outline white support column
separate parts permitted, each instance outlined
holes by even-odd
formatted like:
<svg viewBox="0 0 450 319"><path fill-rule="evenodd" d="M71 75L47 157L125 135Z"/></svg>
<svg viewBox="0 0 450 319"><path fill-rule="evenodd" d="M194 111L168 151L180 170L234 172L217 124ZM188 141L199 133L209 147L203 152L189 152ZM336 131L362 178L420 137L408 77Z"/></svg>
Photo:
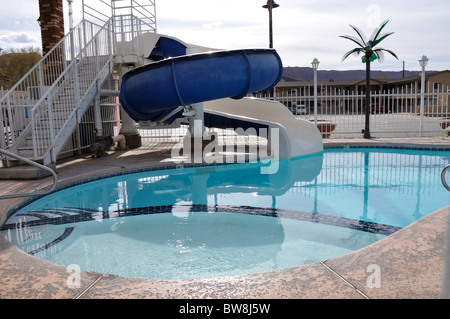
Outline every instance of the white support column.
<svg viewBox="0 0 450 319"><path fill-rule="evenodd" d="M102 136L103 134L103 130L101 114L100 95L98 92L94 99L94 112L95 128L97 131L97 136Z"/></svg>
<svg viewBox="0 0 450 319"><path fill-rule="evenodd" d="M136 127L135 122L121 106L120 109L120 115L122 123L119 134L126 136L126 142L129 148L136 148L142 145L141 137ZM119 77L119 88L121 83L123 76L132 67L120 66L118 71Z"/></svg>
<svg viewBox="0 0 450 319"><path fill-rule="evenodd" d="M196 103L191 105L192 109L195 113L189 119L189 130L191 133L193 137L202 137L205 129L204 126L204 107L203 103ZM196 125L193 124L196 123Z"/></svg>
<svg viewBox="0 0 450 319"><path fill-rule="evenodd" d="M191 105L194 114L189 118L189 130L191 134L191 137L203 137L204 129L205 131L204 124L204 106L202 102L198 103L195 103ZM192 54L201 53L203 49L199 48L186 48L186 54L188 55ZM196 123L195 127L194 123Z"/></svg>

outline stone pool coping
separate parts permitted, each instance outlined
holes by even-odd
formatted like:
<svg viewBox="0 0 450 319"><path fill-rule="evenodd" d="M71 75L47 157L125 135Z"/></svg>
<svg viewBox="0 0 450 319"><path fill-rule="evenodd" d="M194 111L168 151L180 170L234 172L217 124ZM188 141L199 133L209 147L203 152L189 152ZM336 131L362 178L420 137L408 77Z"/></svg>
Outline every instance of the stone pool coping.
<svg viewBox="0 0 450 319"><path fill-rule="evenodd" d="M159 280L126 278L83 271L79 288L68 288L69 274L66 268L32 257L11 244L0 234L0 298L39 299L97 299L192 298L287 299L305 298L331 299L400 298L439 298L440 294L446 255L446 239L450 214L450 205L419 220L388 237L362 249L337 258L312 264L252 274L227 277L181 280ZM60 186L76 183L80 180L92 179L93 175L100 177L141 168L155 168L160 166L162 160L171 155L167 145L156 144L135 150L115 152L104 158L94 159L87 157L72 158L57 164ZM424 138L324 140L324 147L352 147L361 146L380 147L384 146L397 147L450 149L450 142L445 138ZM51 178L31 181L0 181L0 194L31 191L50 186ZM24 199L0 200L0 225L4 222L8 211L20 206ZM372 265L379 267L381 277L380 288L369 288L368 281Z"/></svg>

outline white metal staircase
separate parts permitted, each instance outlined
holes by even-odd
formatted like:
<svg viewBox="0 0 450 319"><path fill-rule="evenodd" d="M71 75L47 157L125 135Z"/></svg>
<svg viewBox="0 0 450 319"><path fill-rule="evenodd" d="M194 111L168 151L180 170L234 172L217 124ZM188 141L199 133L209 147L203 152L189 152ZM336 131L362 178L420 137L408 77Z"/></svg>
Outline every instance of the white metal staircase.
<svg viewBox="0 0 450 319"><path fill-rule="evenodd" d="M0 132L5 132L0 137L0 147L21 156L47 165L56 162L58 154L76 127L83 113L99 91L99 86L112 71L113 51L112 26L111 19L102 27L84 20L68 34L21 79L0 101L1 114L4 119L0 124Z"/></svg>
<svg viewBox="0 0 450 319"><path fill-rule="evenodd" d="M83 115L95 98L99 98L101 86L121 63L141 64L143 59L127 52L128 56L124 57L123 48L125 43L128 47L140 47L140 33L145 31L146 20L132 15L114 16L100 25L84 19L75 27L22 78L19 82L0 98L0 148L44 165L54 164L66 143L80 144L80 136L74 138ZM3 165L14 166L16 160L9 158L3 158ZM75 145L71 149L79 149L80 145ZM110 7L115 9L115 0ZM122 47L122 52L115 52ZM134 10L133 3L129 7ZM154 1L149 2L154 6Z"/></svg>

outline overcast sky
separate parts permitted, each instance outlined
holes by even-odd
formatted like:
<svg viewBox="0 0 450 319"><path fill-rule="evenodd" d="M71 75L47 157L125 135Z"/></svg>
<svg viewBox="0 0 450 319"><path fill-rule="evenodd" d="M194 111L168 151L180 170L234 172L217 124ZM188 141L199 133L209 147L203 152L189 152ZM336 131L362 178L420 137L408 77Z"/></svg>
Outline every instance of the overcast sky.
<svg viewBox="0 0 450 319"><path fill-rule="evenodd" d="M360 0L356 1L324 0L275 0L281 6L273 10L273 27L274 47L281 56L284 66L311 66L312 58L318 58L321 63L319 68L325 70L364 69L360 57L350 56L346 61L341 62L342 55L357 45L338 36L343 35L357 35L348 24L357 25L368 37L383 20L390 19L385 31L395 33L382 42L380 47L390 49L398 55L399 61L387 54L383 63L374 62L372 69L381 70L402 70L404 60L407 70L420 70L418 59L425 54L430 60L427 69L432 70L450 69L450 20L448 16L450 9L450 0L394 0ZM186 42L219 49L265 48L269 46L268 10L261 8L267 0L156 0L157 29L159 33L176 37ZM37 20L39 16L38 0L0 0L0 48L7 49L13 47L35 46L40 47L40 30ZM81 18L81 0L74 0L74 23L78 23ZM64 0L66 23L68 14L67 2ZM100 0L85 0L89 3L94 4Z"/></svg>

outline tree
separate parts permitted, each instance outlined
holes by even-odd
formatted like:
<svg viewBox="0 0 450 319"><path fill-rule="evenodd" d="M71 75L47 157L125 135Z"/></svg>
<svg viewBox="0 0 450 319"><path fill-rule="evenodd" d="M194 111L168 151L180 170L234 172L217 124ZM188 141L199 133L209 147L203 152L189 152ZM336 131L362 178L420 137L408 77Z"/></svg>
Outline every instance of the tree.
<svg viewBox="0 0 450 319"><path fill-rule="evenodd" d="M27 73L42 57L38 48L28 47L29 48L16 49L12 48L7 51L3 50L0 54L0 87L3 87L5 89L9 89Z"/></svg>
<svg viewBox="0 0 450 319"><path fill-rule="evenodd" d="M378 59L379 63L384 60L384 52L388 52L398 60L398 58L394 52L383 48L374 48L383 40L395 32L392 32L381 34L381 32L389 21L390 20L386 20L375 30L369 40L367 42L365 35L355 26L349 25L355 30L359 37L359 39L353 36L346 35L341 37L349 40L357 44L359 46L351 50L343 55L342 62L348 57L353 54L358 55L362 53L362 62L366 64L366 81L365 104L365 123L364 138L371 139L370 130L370 63Z"/></svg>

